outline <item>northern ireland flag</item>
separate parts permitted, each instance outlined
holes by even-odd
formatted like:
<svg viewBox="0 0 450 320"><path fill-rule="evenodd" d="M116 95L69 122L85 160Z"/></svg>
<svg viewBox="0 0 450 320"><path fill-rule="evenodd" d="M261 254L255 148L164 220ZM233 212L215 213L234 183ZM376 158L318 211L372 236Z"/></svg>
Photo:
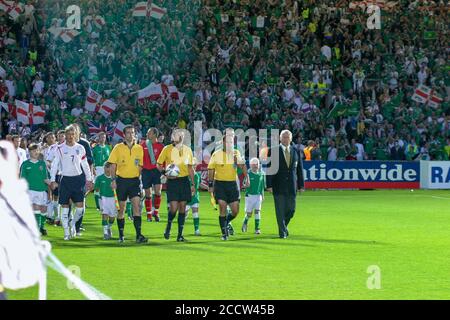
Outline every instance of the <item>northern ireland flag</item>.
<svg viewBox="0 0 450 320"><path fill-rule="evenodd" d="M376 0L367 0L365 1L350 1L349 6L350 9L355 9L359 7L364 10L370 5L374 5L386 10L390 10L391 9L397 5L396 1Z"/></svg>
<svg viewBox="0 0 450 320"><path fill-rule="evenodd" d="M154 101L158 99L163 97L164 94L162 85L160 84L151 83L151 84L144 88L138 91L138 100L139 102L143 102L145 100L149 100Z"/></svg>
<svg viewBox="0 0 450 320"><path fill-rule="evenodd" d="M443 101L442 97L435 93L434 90L426 86L422 85L415 90L415 91L412 97L411 98L412 100L422 104L427 104L432 107L435 108L439 106Z"/></svg>
<svg viewBox="0 0 450 320"><path fill-rule="evenodd" d="M4 102L0 102L0 112L2 108L3 109L10 114L15 118L17 119L16 105L15 107L15 105Z"/></svg>
<svg viewBox="0 0 450 320"><path fill-rule="evenodd" d="M158 6L154 4L153 4L151 0L150 0L146 2L140 2L135 5L132 16L137 17L152 17L157 19L161 19L167 12L167 9Z"/></svg>
<svg viewBox="0 0 450 320"><path fill-rule="evenodd" d="M99 29L103 29L101 28L106 24L105 19L101 16L98 15L94 16L88 15L88 17L87 15L83 21L83 23L87 28L88 30L86 31L91 32L92 30L92 25L93 25Z"/></svg>
<svg viewBox="0 0 450 320"><path fill-rule="evenodd" d="M0 0L0 10L4 11L14 20L16 20L20 15L23 11L22 8L22 4L18 3L18 4L13 1Z"/></svg>
<svg viewBox="0 0 450 320"><path fill-rule="evenodd" d="M57 38L61 38L62 41L66 43L70 42L77 36L81 33L81 32L75 29L71 29L58 27L51 27L47 30L51 33L52 33L56 41Z"/></svg>
<svg viewBox="0 0 450 320"><path fill-rule="evenodd" d="M124 139L124 130L125 124L123 123L119 120L116 125L113 132L112 139L114 141L119 141Z"/></svg>
<svg viewBox="0 0 450 320"><path fill-rule="evenodd" d="M36 125L44 123L45 112L40 106L36 106L31 103L26 102L18 100L14 100L17 108L17 120L22 123L26 125Z"/></svg>
<svg viewBox="0 0 450 320"><path fill-rule="evenodd" d="M109 117L112 112L117 108L117 104L116 103L109 99L104 98L98 93L90 88L89 88L85 103L85 109L90 112L93 112L102 114L105 118Z"/></svg>

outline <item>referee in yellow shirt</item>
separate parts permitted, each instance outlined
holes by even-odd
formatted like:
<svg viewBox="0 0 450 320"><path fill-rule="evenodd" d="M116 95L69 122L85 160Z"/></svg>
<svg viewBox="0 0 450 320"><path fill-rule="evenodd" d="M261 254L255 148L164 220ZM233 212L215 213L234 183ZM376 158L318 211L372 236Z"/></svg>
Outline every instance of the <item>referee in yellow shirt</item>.
<svg viewBox="0 0 450 320"><path fill-rule="evenodd" d="M241 168L245 177L244 180L244 188L247 188L249 180L244 158L241 155L239 151L234 148L234 130L229 128L225 132L222 149L215 151L212 155L208 167L208 177L210 192L213 192L216 200L219 205L219 221L222 234L222 240L228 240L228 225L237 215L239 211L240 191L237 168ZM227 215L227 208L228 204L232 212Z"/></svg>
<svg viewBox="0 0 450 320"><path fill-rule="evenodd" d="M180 172L177 177L167 177L167 188L166 193L169 204L168 221L164 235L165 239L169 239L172 223L178 211L178 231L177 242L183 242L187 240L183 237L183 230L185 221L186 205L191 199L195 192L195 187L189 181L194 181L193 154L190 148L183 144L184 136L184 130L179 129L175 129L171 135L172 144L165 146L162 151L157 160L157 165L162 174L165 174L165 168L172 163L178 166Z"/></svg>
<svg viewBox="0 0 450 320"><path fill-rule="evenodd" d="M140 176L143 164L143 147L135 142L135 129L132 125L128 125L123 128L124 137L124 141L116 145L109 156L108 162L111 163L111 175L112 181L111 186L113 190L116 190L120 208L118 214L117 221L119 232L119 243L124 243L124 228L125 222L124 215L124 211L128 197L132 203L133 211L133 221L136 232L136 243L145 243L149 240L141 234L141 226L142 222L141 218L140 199L141 195L140 180Z"/></svg>

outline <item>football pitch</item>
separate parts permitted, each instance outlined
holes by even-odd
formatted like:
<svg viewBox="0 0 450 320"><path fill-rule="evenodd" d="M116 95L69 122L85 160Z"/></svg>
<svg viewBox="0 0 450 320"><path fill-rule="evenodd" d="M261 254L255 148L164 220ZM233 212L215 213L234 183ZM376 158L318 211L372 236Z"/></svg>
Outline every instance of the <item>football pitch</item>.
<svg viewBox="0 0 450 320"><path fill-rule="evenodd" d="M240 232L244 208L243 198L238 218L232 222L236 233L227 241L221 241L217 212L210 206L209 194L202 192L200 202L201 236L195 236L191 214L186 221L185 230L186 243L178 243L175 238L177 226L175 218L170 241L163 238L167 212L165 208L161 209L162 222L143 223L143 234L149 237L148 245L134 244L134 228L131 221L126 220L125 232L126 242L120 246L116 240L103 241L100 214L95 210L92 195L88 201L88 208L83 223L86 230L82 237L66 242L62 240L63 230L59 227L47 226L54 253L65 265L79 268L81 278L113 299L218 299L222 300L255 299L441 299L450 299L450 195L449 191L409 190L387 190L383 191L308 191L298 197L296 214L289 227L290 236L286 239L278 239L272 194L267 194L262 210L261 235L254 234L254 219L250 220L248 233ZM48 280L48 299L84 299L78 290L69 288L66 279L49 269ZM37 286L29 289L8 292L8 299L37 299ZM117 239L117 227L114 225L114 239Z"/></svg>

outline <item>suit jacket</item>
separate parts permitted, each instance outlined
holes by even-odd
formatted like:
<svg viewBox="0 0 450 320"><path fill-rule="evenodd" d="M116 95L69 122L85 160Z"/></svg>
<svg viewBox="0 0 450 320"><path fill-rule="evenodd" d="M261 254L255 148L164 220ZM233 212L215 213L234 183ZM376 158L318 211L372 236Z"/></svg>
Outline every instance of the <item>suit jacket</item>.
<svg viewBox="0 0 450 320"><path fill-rule="evenodd" d="M272 175L267 174L266 181L267 188L273 188L273 195L284 194L296 195L297 190L304 187L303 165L301 156L292 144L290 146L290 158L291 162L288 169L281 144L278 148L278 159L279 167L277 172ZM275 159L270 158L275 148L271 148L268 155L270 162L269 166L275 165L272 163Z"/></svg>

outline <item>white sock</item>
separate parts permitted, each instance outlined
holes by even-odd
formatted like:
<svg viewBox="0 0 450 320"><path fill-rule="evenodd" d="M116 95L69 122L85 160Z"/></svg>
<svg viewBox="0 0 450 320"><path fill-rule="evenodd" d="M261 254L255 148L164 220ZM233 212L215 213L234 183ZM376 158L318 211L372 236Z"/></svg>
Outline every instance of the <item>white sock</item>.
<svg viewBox="0 0 450 320"><path fill-rule="evenodd" d="M61 220L61 209L59 203L58 205L58 201L52 201L52 203L53 215L57 217L56 218L57 220Z"/></svg>
<svg viewBox="0 0 450 320"><path fill-rule="evenodd" d="M255 220L260 220L261 216L260 218L260 213L255 213Z"/></svg>
<svg viewBox="0 0 450 320"><path fill-rule="evenodd" d="M78 208L78 206L75 210L73 222L74 226L76 222L78 222L81 217L82 217L84 210L83 208Z"/></svg>
<svg viewBox="0 0 450 320"><path fill-rule="evenodd" d="M109 225L104 225L103 228L103 233L106 234L107 234L110 227Z"/></svg>
<svg viewBox="0 0 450 320"><path fill-rule="evenodd" d="M53 219L54 215L53 202L51 201L49 201L47 205L47 212L46 214L49 219Z"/></svg>
<svg viewBox="0 0 450 320"><path fill-rule="evenodd" d="M192 211L192 217L194 218L198 218L199 217L199 213L197 212Z"/></svg>
<svg viewBox="0 0 450 320"><path fill-rule="evenodd" d="M64 229L64 232L65 236L69 235L69 208L61 208L61 217L62 225Z"/></svg>

